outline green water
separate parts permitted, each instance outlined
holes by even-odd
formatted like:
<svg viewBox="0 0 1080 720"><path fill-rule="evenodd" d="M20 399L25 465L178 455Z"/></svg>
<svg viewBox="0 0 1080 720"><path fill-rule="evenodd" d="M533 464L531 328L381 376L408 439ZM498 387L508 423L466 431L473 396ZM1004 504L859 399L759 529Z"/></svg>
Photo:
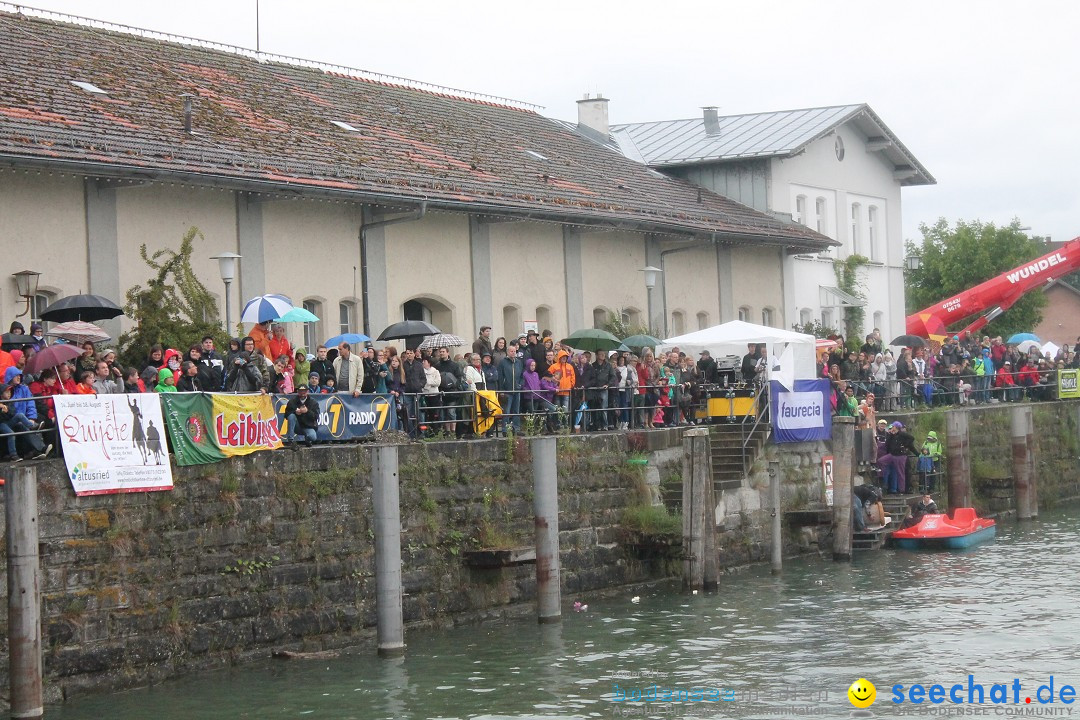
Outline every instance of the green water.
<svg viewBox="0 0 1080 720"><path fill-rule="evenodd" d="M501 718L730 717L734 718L847 717L852 710L845 693L855 678L866 677L879 688L875 716L899 715L891 701L891 685L966 683L969 672L984 686L1021 680L1024 698L1054 675L1056 685L1080 685L1080 606L1076 569L1080 564L1080 525L1075 508L1023 525L1004 520L994 541L964 552L922 553L884 551L859 555L851 565L820 559L789 560L781 577L773 577L766 566L724 577L718 593L690 596L668 586L616 597L564 597L568 609L560 626L539 626L530 618L423 634L407 632L407 657L381 661L368 650L330 660L270 661L201 675L137 691L79 699L47 710L48 719L356 718ZM661 689L703 687L731 700L664 705L612 702L614 684L627 691L655 685ZM991 715L1038 710L1080 713L1080 707L1059 704L982 706ZM590 607L578 614L568 606L580 598ZM908 709L958 710L957 705L923 706Z"/></svg>

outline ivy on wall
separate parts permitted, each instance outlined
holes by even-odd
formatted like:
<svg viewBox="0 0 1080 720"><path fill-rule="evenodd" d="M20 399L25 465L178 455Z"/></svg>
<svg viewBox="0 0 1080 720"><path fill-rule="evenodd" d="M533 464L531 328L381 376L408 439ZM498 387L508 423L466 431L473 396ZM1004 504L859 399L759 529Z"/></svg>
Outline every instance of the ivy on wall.
<svg viewBox="0 0 1080 720"><path fill-rule="evenodd" d="M869 258L860 254L852 254L846 258L834 260L834 271L836 276L838 289L852 296L865 300L865 293L857 275L858 269L869 263ZM863 306L844 307L844 335L849 347L856 349L861 346L864 334L865 311Z"/></svg>

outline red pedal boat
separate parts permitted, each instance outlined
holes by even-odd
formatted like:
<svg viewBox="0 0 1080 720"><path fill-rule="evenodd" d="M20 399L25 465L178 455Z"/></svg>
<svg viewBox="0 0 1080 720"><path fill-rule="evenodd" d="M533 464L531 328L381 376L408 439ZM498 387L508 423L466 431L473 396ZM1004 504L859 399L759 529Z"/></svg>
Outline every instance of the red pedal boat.
<svg viewBox="0 0 1080 720"><path fill-rule="evenodd" d="M993 519L979 518L973 508L956 508L951 515L939 514L928 514L923 516L915 526L895 531L891 536L891 541L894 547L905 549L962 549L993 538L996 533L996 525Z"/></svg>

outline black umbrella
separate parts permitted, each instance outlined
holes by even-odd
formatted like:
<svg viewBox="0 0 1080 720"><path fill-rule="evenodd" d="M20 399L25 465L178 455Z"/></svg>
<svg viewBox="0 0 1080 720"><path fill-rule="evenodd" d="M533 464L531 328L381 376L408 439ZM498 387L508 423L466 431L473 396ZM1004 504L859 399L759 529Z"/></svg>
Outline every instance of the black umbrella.
<svg viewBox="0 0 1080 720"><path fill-rule="evenodd" d="M5 333L0 336L0 344L8 350L8 346L15 347L34 345L40 340L30 335L15 333Z"/></svg>
<svg viewBox="0 0 1080 720"><path fill-rule="evenodd" d="M393 324L384 329L377 339L380 341L395 339L403 339L440 334L441 332L439 329L427 322L414 320L408 320L399 322Z"/></svg>
<svg viewBox="0 0 1080 720"><path fill-rule="evenodd" d="M927 343L925 339L915 335L906 334L897 337L890 342L890 345L899 347L922 348L927 346Z"/></svg>
<svg viewBox="0 0 1080 720"><path fill-rule="evenodd" d="M59 323L78 320L90 322L110 319L123 315L123 309L107 298L96 295L85 294L64 297L52 303L41 314L40 319Z"/></svg>

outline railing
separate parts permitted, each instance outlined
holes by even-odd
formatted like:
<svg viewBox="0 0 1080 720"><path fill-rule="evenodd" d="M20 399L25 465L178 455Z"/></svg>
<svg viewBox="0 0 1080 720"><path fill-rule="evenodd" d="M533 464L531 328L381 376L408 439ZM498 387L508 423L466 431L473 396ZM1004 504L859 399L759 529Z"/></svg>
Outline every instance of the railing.
<svg viewBox="0 0 1080 720"><path fill-rule="evenodd" d="M862 379L844 381L855 389L856 396L861 399L869 392L874 392L877 409L887 412L910 409L918 405L929 407L1029 400L1040 401L1059 399L1056 370L1039 372L1040 381L1022 385L1018 377L1019 373L1011 373L1015 386L996 387L997 375L952 374L912 379L889 379L882 382Z"/></svg>

